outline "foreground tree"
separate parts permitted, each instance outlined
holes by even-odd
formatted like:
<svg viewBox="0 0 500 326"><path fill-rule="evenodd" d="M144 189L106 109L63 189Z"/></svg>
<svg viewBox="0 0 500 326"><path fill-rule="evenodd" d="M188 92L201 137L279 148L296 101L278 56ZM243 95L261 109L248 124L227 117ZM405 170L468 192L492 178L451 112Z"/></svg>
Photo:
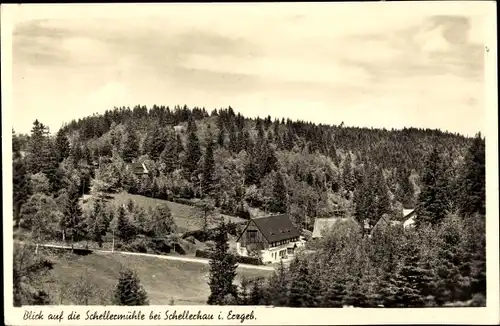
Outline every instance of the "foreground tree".
<svg viewBox="0 0 500 326"><path fill-rule="evenodd" d="M421 191L419 195L418 204L416 210L418 216L417 223L420 224L424 224L429 223L433 225L443 220L448 213L449 206L448 187L445 164L442 160L444 158L440 154L437 147L435 147L428 157L421 179L422 184Z"/></svg>
<svg viewBox="0 0 500 326"><path fill-rule="evenodd" d="M271 211L278 213L285 213L289 210L287 208L288 201L287 190L284 178L283 173L279 171L276 174L276 178L274 182L273 192L273 196L272 201L270 207Z"/></svg>
<svg viewBox="0 0 500 326"><path fill-rule="evenodd" d="M15 226L19 226L21 207L26 201L29 197L30 193L30 184L25 165L22 160L16 160L13 164L13 207Z"/></svg>
<svg viewBox="0 0 500 326"><path fill-rule="evenodd" d="M75 242L81 241L86 238L87 232L87 226L83 218L82 213L80 202L80 193L78 188L74 183L67 188L67 196L65 196L64 208L63 212L64 216L61 223L61 226L63 230L63 236L66 241L71 241L71 247L73 248Z"/></svg>
<svg viewBox="0 0 500 326"><path fill-rule="evenodd" d="M61 218L62 214L58 209L57 203L53 198L42 193L33 194L24 205L21 210L21 227L30 231L32 239L36 244L35 254L38 250L38 245L45 240L55 237L58 227L58 223Z"/></svg>
<svg viewBox="0 0 500 326"><path fill-rule="evenodd" d="M209 263L210 275L209 286L211 292L207 301L207 304L212 305L225 305L228 296L235 298L238 296L237 286L233 284L236 274L237 265L235 256L228 252L229 247L228 242L228 229L226 224L222 222L217 229L217 232L215 240L216 243L215 248Z"/></svg>
<svg viewBox="0 0 500 326"><path fill-rule="evenodd" d="M213 194L214 184L215 183L214 178L215 163L214 156L213 147L214 145L211 139L211 135L209 131L209 135L207 137L207 144L203 160L202 173L202 178L201 182L202 184L203 196L210 196Z"/></svg>
<svg viewBox="0 0 500 326"><path fill-rule="evenodd" d="M13 275L13 284L14 306L19 307L23 305L45 305L50 304L49 296L42 288L43 278L53 267L52 263L42 255L37 255L30 249L28 244L14 244Z"/></svg>
<svg viewBox="0 0 500 326"><path fill-rule="evenodd" d="M461 183L460 203L459 207L461 214L468 216L477 213L484 215L486 213L485 196L485 142L480 133L475 138L465 158L464 171Z"/></svg>
<svg viewBox="0 0 500 326"><path fill-rule="evenodd" d="M66 135L64 129L61 128L57 133L55 142L56 152L57 162L61 162L70 155L70 144Z"/></svg>
<svg viewBox="0 0 500 326"><path fill-rule="evenodd" d="M119 278L114 293L113 304L123 306L143 306L149 304L147 293L142 286L138 277L135 272L129 269L124 269L126 270L120 272Z"/></svg>
<svg viewBox="0 0 500 326"><path fill-rule="evenodd" d="M151 234L155 237L164 237L169 234L175 232L176 228L175 222L172 216L169 206L165 204L161 204L156 206L152 211L151 218Z"/></svg>
<svg viewBox="0 0 500 326"><path fill-rule="evenodd" d="M184 167L189 174L189 175L193 175L198 168L198 163L202 155L199 140L197 135L197 131L196 122L191 118L190 118L187 129L188 135L186 149L186 154L184 162Z"/></svg>

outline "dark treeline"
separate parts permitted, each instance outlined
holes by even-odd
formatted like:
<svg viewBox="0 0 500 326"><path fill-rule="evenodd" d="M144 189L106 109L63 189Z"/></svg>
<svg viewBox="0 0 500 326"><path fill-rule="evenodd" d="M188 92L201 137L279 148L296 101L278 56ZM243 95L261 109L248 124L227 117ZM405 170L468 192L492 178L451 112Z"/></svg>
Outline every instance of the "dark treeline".
<svg viewBox="0 0 500 326"><path fill-rule="evenodd" d="M213 197L216 206L231 214L248 217L251 207L267 212L289 212L297 225L309 229L313 218L338 214L354 214L354 201L364 184L375 183L388 197L382 212L398 217L403 207L414 208L420 188L420 179L426 155L435 148L441 153L451 180L462 167L465 153L472 139L455 134L426 129L387 130L320 125L302 121L266 118L248 119L230 108L214 110L209 114L205 109L181 107L173 108L154 106L148 110L144 105L131 108L119 108L71 122L59 130L55 137L49 137L45 126L38 121L29 137L14 137L15 145L26 152L24 169L31 175L42 171L48 179L53 193L62 188L60 167L70 161L78 170L80 180L79 189L86 193L90 190L92 181L107 191L123 190L148 196L167 199L176 197L189 198ZM133 161L144 162L149 170L149 176L139 177L125 171L126 164ZM43 151L44 144L54 152L53 157ZM378 180L365 180L375 176Z"/></svg>
<svg viewBox="0 0 500 326"><path fill-rule="evenodd" d="M213 304L266 305L293 307L399 307L486 306L485 152L484 141L478 134L469 148L461 170L455 178L451 178L443 154L436 148L427 154L421 176L421 190L416 201L417 220L414 227L404 228L399 224L386 224L374 229L366 236L364 225L338 222L317 242L308 242L308 249L295 257L289 266L281 265L270 278L246 279L238 286L232 284L235 261L225 247L225 238L219 241L218 250L212 258L211 271L211 295L207 302ZM383 178L380 171L369 170L374 177L364 176L355 198L355 213L358 219L367 220L374 214L385 215L388 200L384 187L375 186ZM220 235L226 234L221 224ZM214 297L219 299L214 303Z"/></svg>

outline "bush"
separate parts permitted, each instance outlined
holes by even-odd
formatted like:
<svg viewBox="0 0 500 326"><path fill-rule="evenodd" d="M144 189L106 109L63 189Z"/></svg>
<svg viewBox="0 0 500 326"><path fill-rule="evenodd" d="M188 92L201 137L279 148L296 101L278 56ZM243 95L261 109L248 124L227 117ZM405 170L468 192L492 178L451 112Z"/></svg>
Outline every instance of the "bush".
<svg viewBox="0 0 500 326"><path fill-rule="evenodd" d="M244 219L249 220L251 216L248 210L244 209L241 209L236 212L236 214L237 216Z"/></svg>
<svg viewBox="0 0 500 326"><path fill-rule="evenodd" d="M261 259L256 257L252 257L235 255L237 262L237 263L253 265L263 265L263 263ZM210 259L212 254L212 251L208 250L203 250L197 249L196 252L195 256L201 258L205 258Z"/></svg>
<svg viewBox="0 0 500 326"><path fill-rule="evenodd" d="M238 263L254 265L263 265L262 259L257 257L241 256L236 256L237 258Z"/></svg>
<svg viewBox="0 0 500 326"><path fill-rule="evenodd" d="M207 250L203 250L197 249L195 253L195 256L201 258L205 258L210 259L211 257L212 252Z"/></svg>
<svg viewBox="0 0 500 326"><path fill-rule="evenodd" d="M199 230L189 231L185 233L182 235L182 239L185 239L189 237L192 237L201 242L204 242L209 240L213 240L215 235L215 230L211 229L205 231L203 230Z"/></svg>
<svg viewBox="0 0 500 326"><path fill-rule="evenodd" d="M121 250L129 251L134 252L147 253L148 251L148 247L150 247L150 241L144 238L137 238L132 241L133 242L122 244L119 246Z"/></svg>
<svg viewBox="0 0 500 326"><path fill-rule="evenodd" d="M155 254L166 253L170 253L172 246L170 242L168 240L164 239L151 239L149 242L149 247Z"/></svg>

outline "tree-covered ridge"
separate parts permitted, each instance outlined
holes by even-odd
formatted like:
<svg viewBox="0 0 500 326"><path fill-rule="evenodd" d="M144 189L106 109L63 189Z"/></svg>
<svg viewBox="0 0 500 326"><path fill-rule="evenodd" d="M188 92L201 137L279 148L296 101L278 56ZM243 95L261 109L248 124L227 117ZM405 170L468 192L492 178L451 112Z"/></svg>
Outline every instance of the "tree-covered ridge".
<svg viewBox="0 0 500 326"><path fill-rule="evenodd" d="M20 138L14 137L27 152L26 163L34 165L30 171L43 171L50 181L54 191L58 189L57 162L63 164L69 159L80 168L81 189L88 192L92 182L114 191L119 189L154 197L213 198L216 205L229 213L247 216L251 207L267 212L287 212L294 216L296 224L310 229L312 218L340 214L355 214L355 196L364 196L361 190L380 186L385 207L378 207L378 214L373 214L373 206L367 205L367 213L375 217L384 213L397 217L403 207L414 208L420 188L420 178L427 154L434 149L445 155L450 178L455 177L463 162L466 150L472 142L470 138L436 130L409 128L401 130L392 130L331 126L287 119L257 118L246 118L229 107L208 113L205 109L181 107L170 108L156 105L149 109L144 106L111 109L103 114L72 121L59 130L56 137L48 137L46 127L35 124L32 134L24 145ZM133 161L145 162L151 172L147 178L139 178L125 171L126 164ZM47 148L54 148L58 151L50 158L42 151L44 140ZM356 214L361 220L363 214Z"/></svg>

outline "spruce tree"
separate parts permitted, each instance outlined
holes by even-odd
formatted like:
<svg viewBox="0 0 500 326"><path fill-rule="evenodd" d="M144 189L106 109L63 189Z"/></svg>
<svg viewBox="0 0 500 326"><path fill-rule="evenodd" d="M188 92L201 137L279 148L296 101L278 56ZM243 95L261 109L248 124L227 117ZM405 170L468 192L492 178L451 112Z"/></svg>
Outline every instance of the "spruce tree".
<svg viewBox="0 0 500 326"><path fill-rule="evenodd" d="M33 126L28 144L27 156L26 157L28 165L28 169L29 173L34 174L39 172L43 172L45 163L42 158L46 157L44 153L46 149L45 130L45 126L37 120L34 121Z"/></svg>
<svg viewBox="0 0 500 326"><path fill-rule="evenodd" d="M343 162L342 163L342 178L344 189L348 191L354 191L356 182L355 179L352 168L352 158L351 153L348 153Z"/></svg>
<svg viewBox="0 0 500 326"><path fill-rule="evenodd" d="M125 162L130 163L134 161L138 157L139 153L139 141L136 134L135 130L131 129L127 134L127 137L122 150L122 155Z"/></svg>
<svg viewBox="0 0 500 326"><path fill-rule="evenodd" d="M124 269L126 270L120 272L119 278L115 290L113 300L113 304L123 306L143 306L149 304L148 299L147 293L141 284L139 279L135 272L129 269Z"/></svg>
<svg viewBox="0 0 500 326"><path fill-rule="evenodd" d="M202 188L204 196L211 196L214 188L214 175L215 163L213 149L213 144L210 133L207 138L207 143L205 152L203 160L202 173Z"/></svg>
<svg viewBox="0 0 500 326"><path fill-rule="evenodd" d="M415 241L415 237L406 240L403 246L404 256L403 263L395 278L395 284L398 288L396 292L397 298L395 304L400 307L422 307L425 305L425 301L428 285L432 279L430 271L421 257L420 249Z"/></svg>
<svg viewBox="0 0 500 326"><path fill-rule="evenodd" d="M426 223L436 224L443 220L448 212L449 205L448 198L448 185L446 177L446 168L437 147L435 147L427 159L421 179L422 184L416 211L418 219L416 220L417 224Z"/></svg>
<svg viewBox="0 0 500 326"><path fill-rule="evenodd" d="M221 128L219 131L217 139L217 142L218 144L221 148L224 147L225 139L225 132L224 128Z"/></svg>
<svg viewBox="0 0 500 326"><path fill-rule="evenodd" d="M229 147L230 151L234 153L238 153L240 150L238 140L238 138L235 125L234 126L234 123L230 125L229 134Z"/></svg>
<svg viewBox="0 0 500 326"><path fill-rule="evenodd" d="M245 178L245 184L248 185L258 185L260 182L261 177L260 170L260 165L259 158L256 151L252 146L249 151L249 155L247 163L246 163L244 168Z"/></svg>
<svg viewBox="0 0 500 326"><path fill-rule="evenodd" d="M478 133L474 139L472 144L469 149L465 159L464 170L463 176L461 182L461 192L459 209L462 214L468 216L477 213L484 215L486 213L485 196L485 142L480 133Z"/></svg>
<svg viewBox="0 0 500 326"><path fill-rule="evenodd" d="M179 164L179 159L180 149L177 143L177 140L174 134L168 132L166 140L165 146L160 156L160 162L165 164L165 172L170 173L177 169Z"/></svg>
<svg viewBox="0 0 500 326"><path fill-rule="evenodd" d="M103 235L105 235L106 228L104 219L102 202L99 200L94 203L91 219L92 217L92 224L90 227L89 233L92 235L92 239L97 242L100 248L102 247L103 243Z"/></svg>
<svg viewBox="0 0 500 326"><path fill-rule="evenodd" d="M372 182L373 187L372 189L375 202L374 205L374 209L375 209L372 213L375 217L376 220L383 217L386 214L390 213L390 200L388 192L389 191L383 173L382 168L379 168L373 177L374 179L373 184Z"/></svg>
<svg viewBox="0 0 500 326"><path fill-rule="evenodd" d="M277 171L278 163L278 159L277 159L275 151L267 141L264 141L260 146L256 147L261 150L258 154L260 161L260 176L264 176L268 174L272 171Z"/></svg>
<svg viewBox="0 0 500 326"><path fill-rule="evenodd" d="M191 175L197 171L198 167L198 163L202 155L199 140L197 135L197 131L196 124L194 120L190 119L188 125L187 132L188 130L188 135L186 149L186 154L184 163L184 167L187 173Z"/></svg>
<svg viewBox="0 0 500 326"><path fill-rule="evenodd" d="M233 284L236 274L237 265L235 256L228 252L229 248L227 230L227 226L223 221L217 229L215 240L215 249L211 256L209 264L210 275L209 284L210 290L211 292L207 301L207 304L212 305L223 305L225 301L226 296L231 295L237 298L237 287Z"/></svg>
<svg viewBox="0 0 500 326"><path fill-rule="evenodd" d="M30 186L25 164L23 160L16 160L13 164L13 209L15 224L16 227L19 223L20 217L20 211L22 204L26 202L30 194Z"/></svg>
<svg viewBox="0 0 500 326"><path fill-rule="evenodd" d="M131 241L134 235L134 232L133 227L130 223L126 215L125 207L121 206L118 209L116 217L117 218L116 229L116 235L121 241L126 242Z"/></svg>
<svg viewBox="0 0 500 326"><path fill-rule="evenodd" d="M415 204L414 193L414 189L412 184L410 180L410 171L404 170L400 173L399 184L399 192L398 194L399 200L405 208L414 208Z"/></svg>
<svg viewBox="0 0 500 326"><path fill-rule="evenodd" d="M151 159L156 161L159 158L166 146L165 142L166 134L163 129L159 126L155 124L152 130L148 135L146 139L147 141L145 144L145 150L146 154L148 154Z"/></svg>
<svg viewBox="0 0 500 326"><path fill-rule="evenodd" d="M328 284L325 293L323 297L322 304L323 307L332 308L340 308L343 306L343 302L346 295L345 281L340 279L339 277L334 277Z"/></svg>
<svg viewBox="0 0 500 326"><path fill-rule="evenodd" d="M295 273L293 274L290 287L288 307L309 307L313 306L314 298L311 294L311 287L309 271L307 266L304 262L300 262L298 267Z"/></svg>
<svg viewBox="0 0 500 326"><path fill-rule="evenodd" d="M57 133L55 142L57 154L57 162L61 162L70 155L70 145L64 129L61 128Z"/></svg>
<svg viewBox="0 0 500 326"><path fill-rule="evenodd" d="M79 202L80 198L80 193L78 188L75 184L71 184L67 189L67 198L65 210L64 214L64 218L65 222L63 224L65 229L64 230L66 236L66 240L71 240L71 245L73 246L75 242L83 240L86 236L87 227L84 220L83 220L81 207Z"/></svg>
<svg viewBox="0 0 500 326"><path fill-rule="evenodd" d="M13 128L12 130L12 148L13 160L16 160L21 158L21 143L18 136L16 134Z"/></svg>
<svg viewBox="0 0 500 326"><path fill-rule="evenodd" d="M267 300L274 306L287 306L288 302L289 288L289 276L282 260L280 264L271 276L269 280L269 284L268 288L269 290L267 294L268 298Z"/></svg>
<svg viewBox="0 0 500 326"><path fill-rule="evenodd" d="M359 181L354 193L355 213L355 217L358 222L364 227L365 221L369 223L370 228L375 224L377 220L380 216L375 215L377 210L376 203L376 199L373 193L375 188L373 174L374 172L369 165L361 177L360 183ZM370 229L363 228L363 231L370 231Z"/></svg>
<svg viewBox="0 0 500 326"><path fill-rule="evenodd" d="M265 296L263 284L263 280L261 278L257 278L253 280L252 279L249 297L249 305L264 305L265 303Z"/></svg>
<svg viewBox="0 0 500 326"><path fill-rule="evenodd" d="M276 177L273 189L273 197L270 209L274 212L279 213L287 213L288 200L287 191L283 174L281 171L276 173Z"/></svg>

